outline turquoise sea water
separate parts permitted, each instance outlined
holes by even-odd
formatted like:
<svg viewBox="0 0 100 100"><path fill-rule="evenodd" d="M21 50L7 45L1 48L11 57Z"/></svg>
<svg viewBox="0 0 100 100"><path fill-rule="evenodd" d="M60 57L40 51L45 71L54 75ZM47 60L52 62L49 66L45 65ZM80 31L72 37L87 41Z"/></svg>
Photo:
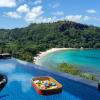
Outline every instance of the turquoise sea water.
<svg viewBox="0 0 100 100"><path fill-rule="evenodd" d="M63 51L59 51L51 53L45 56L36 63L42 66L51 67L49 66L56 67L58 67L56 66L60 63L66 63L70 64L75 65L80 69L83 71L92 73L97 75L97 77L100 77L100 50L61 50Z"/></svg>

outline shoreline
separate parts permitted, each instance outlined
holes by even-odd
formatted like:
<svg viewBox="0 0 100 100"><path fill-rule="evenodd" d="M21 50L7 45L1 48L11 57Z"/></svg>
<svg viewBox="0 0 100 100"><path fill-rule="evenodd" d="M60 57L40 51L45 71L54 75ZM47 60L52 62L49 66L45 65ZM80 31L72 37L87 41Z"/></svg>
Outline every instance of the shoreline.
<svg viewBox="0 0 100 100"><path fill-rule="evenodd" d="M39 60L43 57L49 54L50 53L57 52L55 51L68 50L74 50L78 48L53 48L51 49L50 49L46 51L38 53L37 56L33 57L33 63L36 64L38 63L35 63L39 61L37 60Z"/></svg>

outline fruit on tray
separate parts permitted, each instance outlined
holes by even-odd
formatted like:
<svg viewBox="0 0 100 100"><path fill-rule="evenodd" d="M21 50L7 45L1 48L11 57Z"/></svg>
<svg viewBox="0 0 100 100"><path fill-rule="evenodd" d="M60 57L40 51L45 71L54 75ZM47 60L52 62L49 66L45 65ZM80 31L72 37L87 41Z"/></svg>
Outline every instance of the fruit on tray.
<svg viewBox="0 0 100 100"><path fill-rule="evenodd" d="M43 95L49 95L56 94L62 92L62 85L53 78L48 76L44 76L44 77L41 76L39 77L32 78L32 85L38 94Z"/></svg>
<svg viewBox="0 0 100 100"><path fill-rule="evenodd" d="M47 80L42 81L40 80L35 80L34 83L41 89L45 89L43 90L48 89L53 89L57 88L57 86L55 82L51 82Z"/></svg>

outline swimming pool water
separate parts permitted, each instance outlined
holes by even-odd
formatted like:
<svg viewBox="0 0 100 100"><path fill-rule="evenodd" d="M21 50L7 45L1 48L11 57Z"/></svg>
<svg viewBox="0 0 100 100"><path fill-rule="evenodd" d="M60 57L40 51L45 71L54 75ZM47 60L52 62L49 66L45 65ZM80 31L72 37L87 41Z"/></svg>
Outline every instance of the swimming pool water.
<svg viewBox="0 0 100 100"><path fill-rule="evenodd" d="M8 78L8 82L6 86L0 93L0 100L100 100L100 92L94 87L89 86L85 84L79 83L68 79L54 73L48 71L42 70L36 65L16 59L12 58L13 59L5 60L0 60L0 73L6 74ZM55 79L63 85L63 89L62 93L54 95L48 96L41 96L37 94L37 93L31 85L31 78L37 76L45 76L45 75L54 77Z"/></svg>

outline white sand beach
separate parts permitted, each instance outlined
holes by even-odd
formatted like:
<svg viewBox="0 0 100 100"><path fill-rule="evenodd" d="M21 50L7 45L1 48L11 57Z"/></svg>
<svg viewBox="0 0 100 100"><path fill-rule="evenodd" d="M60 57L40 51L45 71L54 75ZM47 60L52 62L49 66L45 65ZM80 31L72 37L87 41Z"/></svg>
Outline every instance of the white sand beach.
<svg viewBox="0 0 100 100"><path fill-rule="evenodd" d="M33 63L35 63L35 65L37 61L38 63L38 60L50 53L62 50L72 50L77 48L53 48L51 49L50 49L44 52L39 52L41 53L37 54L37 56L33 58Z"/></svg>

